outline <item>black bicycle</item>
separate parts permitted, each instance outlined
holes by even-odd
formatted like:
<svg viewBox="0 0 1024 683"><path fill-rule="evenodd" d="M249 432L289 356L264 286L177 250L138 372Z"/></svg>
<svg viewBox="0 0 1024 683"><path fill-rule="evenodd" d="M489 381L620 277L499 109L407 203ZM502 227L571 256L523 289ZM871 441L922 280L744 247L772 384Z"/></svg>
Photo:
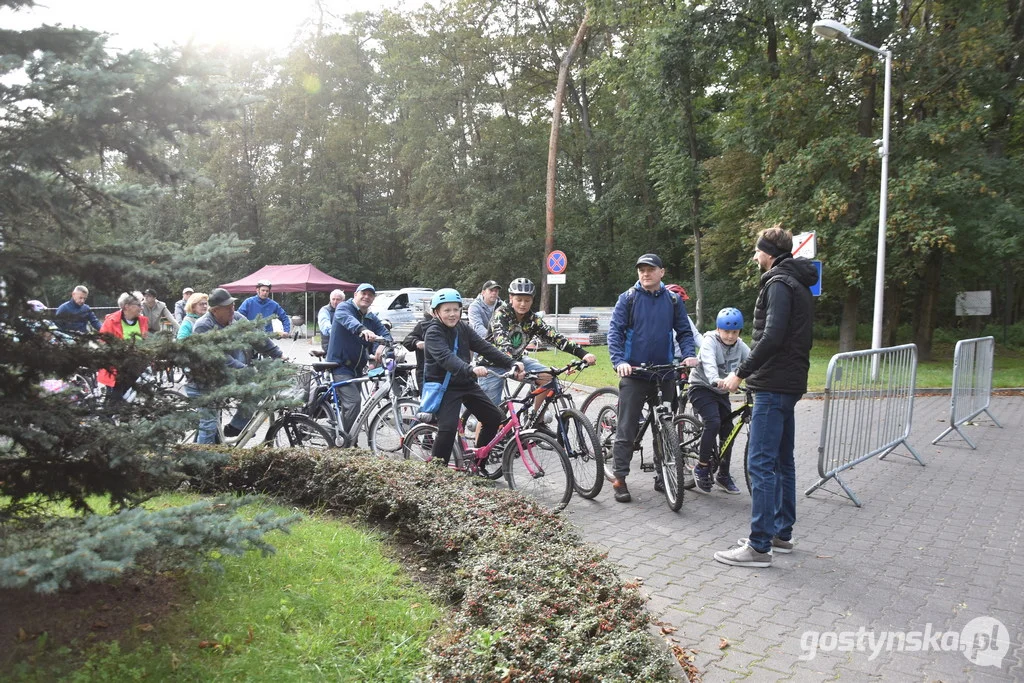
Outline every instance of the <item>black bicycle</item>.
<svg viewBox="0 0 1024 683"><path fill-rule="evenodd" d="M646 398L641 424L632 445L632 452L640 451L641 456L640 471L657 472L663 484L666 500L671 510L677 511L681 508L685 488L693 485L687 479L688 472L692 480L692 468L696 463L701 431L700 422L690 415L673 413L671 408L665 401L661 386L664 379L674 373L678 376L681 368L673 364L660 365L643 365L634 368L631 377L648 380L654 385ZM607 404L600 408L597 416L596 427L603 454L605 477L610 481L614 480L612 449L617 425L617 404ZM643 455L643 439L648 429L652 429L654 462L645 462Z"/></svg>
<svg viewBox="0 0 1024 683"><path fill-rule="evenodd" d="M605 477L609 482L614 480L610 458L617 422L615 418L619 393L618 387L606 386L594 390L582 403L581 410L594 425L599 441L606 456L606 468ZM676 394L673 400L673 425L680 443L687 444L695 441L698 446L703 429L702 424L698 417L686 411L689 406L687 399L688 375L691 368L680 366L675 366L678 372L675 377ZM684 476L684 489L694 489L693 469L697 462L696 454L688 452L681 453L686 465ZM648 419L648 407L645 403L639 421L641 425ZM647 471L651 471L652 465L648 465ZM641 460L644 455L641 449Z"/></svg>

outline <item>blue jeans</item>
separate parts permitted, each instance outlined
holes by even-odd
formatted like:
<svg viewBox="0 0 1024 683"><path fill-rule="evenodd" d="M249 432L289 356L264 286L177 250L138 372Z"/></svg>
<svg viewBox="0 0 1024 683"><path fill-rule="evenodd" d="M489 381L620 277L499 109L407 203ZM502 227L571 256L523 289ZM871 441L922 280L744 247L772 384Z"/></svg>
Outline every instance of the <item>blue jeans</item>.
<svg viewBox="0 0 1024 683"><path fill-rule="evenodd" d="M507 371L503 369L492 368L488 368L488 375L478 379L478 383L490 400L498 407L503 408L502 401L502 391L504 387L504 381L503 376ZM532 357L526 356L519 360L524 364L525 372L532 373L540 373L550 369Z"/></svg>
<svg viewBox="0 0 1024 683"><path fill-rule="evenodd" d="M198 431L196 442L203 444L214 444L219 442L218 427L220 417L218 409L207 407L198 409L199 418ZM229 424L240 432L252 417L253 410L240 407ZM190 383L184 386L186 396L193 398L203 395L201 391L194 385Z"/></svg>
<svg viewBox="0 0 1024 683"><path fill-rule="evenodd" d="M750 545L759 552L768 552L771 548L771 539L775 537L790 541L796 517L796 488L794 455L795 433L795 406L802 395L759 391L754 393L754 402L750 427L748 462L751 484L751 530L749 536Z"/></svg>

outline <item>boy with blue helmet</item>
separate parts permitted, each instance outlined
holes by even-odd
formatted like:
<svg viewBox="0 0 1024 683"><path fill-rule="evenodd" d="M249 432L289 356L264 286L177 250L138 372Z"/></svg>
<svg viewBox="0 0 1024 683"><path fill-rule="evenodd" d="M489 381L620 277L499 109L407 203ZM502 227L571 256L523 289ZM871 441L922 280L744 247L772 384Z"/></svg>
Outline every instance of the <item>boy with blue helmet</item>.
<svg viewBox="0 0 1024 683"><path fill-rule="evenodd" d="M518 363L485 340L468 324L461 320L462 297L457 290L446 288L437 291L429 302L436 318L425 325L424 342L424 388L430 383L444 384L443 394L435 414L438 430L432 450L432 458L448 463L456 436L460 407L464 404L480 425L476 446L486 445L496 434L502 420L502 413L487 396L477 382L477 378L487 376L488 370L482 366L470 367L471 352L479 353L489 364L507 369L515 368L520 379L523 371L522 364Z"/></svg>
<svg viewBox="0 0 1024 683"><path fill-rule="evenodd" d="M727 439L733 428L729 392L719 386L719 382L736 369L749 355L750 349L739 337L744 324L743 315L737 308L727 307L719 311L716 322L716 330L705 333L698 355L698 364L690 373L689 400L695 411L699 414L704 426L701 439L698 465L694 469L695 489L701 493L710 493L712 489L712 476L720 489L730 494L740 493L729 472L732 445L719 455L719 444ZM711 466L717 457L718 463L717 475Z"/></svg>

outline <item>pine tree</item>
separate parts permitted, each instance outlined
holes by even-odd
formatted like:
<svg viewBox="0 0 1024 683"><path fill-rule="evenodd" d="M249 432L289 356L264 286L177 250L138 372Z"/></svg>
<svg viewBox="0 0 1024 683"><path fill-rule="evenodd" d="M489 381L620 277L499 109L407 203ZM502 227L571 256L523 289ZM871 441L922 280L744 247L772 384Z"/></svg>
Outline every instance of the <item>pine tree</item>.
<svg viewBox="0 0 1024 683"><path fill-rule="evenodd" d="M55 341L38 319L27 313L25 303L54 278L86 282L100 292L131 291L136 283L188 278L206 282L249 245L230 235L189 247L149 240L142 243L123 238L129 215L169 186L190 181L187 171L175 165L174 148L188 136L202 135L206 124L232 115L236 104L224 97L210 63L186 49L112 54L99 33L47 26L28 31L0 30L0 305L0 586L34 585L41 590L55 590L76 578L89 580L121 574L143 553L163 546L236 552L249 547L267 549L261 534L288 522L263 518L242 524L232 514L239 502L148 513L135 508L148 492L178 481L183 469L203 467L224 456L194 451L183 453L174 445L193 416L181 409L183 398L142 387L137 401L102 407L40 389L44 380L115 366L122 372L138 372L160 360L188 367L199 380L226 385L222 392L240 398L265 396L282 382L282 368L272 368L258 380L225 370L224 350L263 334L251 326L225 334L202 335L182 345L161 334L137 344L93 337L68 343ZM89 519L88 496L107 496L120 515ZM57 502L65 502L83 516L46 521ZM32 5L31 0L0 0L0 6L15 10Z"/></svg>

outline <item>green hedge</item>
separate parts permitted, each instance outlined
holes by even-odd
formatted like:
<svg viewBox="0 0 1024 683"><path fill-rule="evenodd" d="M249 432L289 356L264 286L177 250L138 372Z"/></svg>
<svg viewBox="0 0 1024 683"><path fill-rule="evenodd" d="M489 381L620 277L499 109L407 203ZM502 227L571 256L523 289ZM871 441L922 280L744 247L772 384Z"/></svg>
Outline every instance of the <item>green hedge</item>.
<svg viewBox="0 0 1024 683"><path fill-rule="evenodd" d="M421 549L417 560L429 575L428 587L451 607L449 617L430 644L427 679L476 681L527 680L534 681L673 680L670 657L649 630L650 618L636 584L623 583L603 554L585 545L564 520L545 512L519 494L494 488L492 483L435 466L380 460L359 451L256 450L233 454L232 463L194 485L205 491L262 492L302 507L346 512L393 531L400 542Z"/></svg>

